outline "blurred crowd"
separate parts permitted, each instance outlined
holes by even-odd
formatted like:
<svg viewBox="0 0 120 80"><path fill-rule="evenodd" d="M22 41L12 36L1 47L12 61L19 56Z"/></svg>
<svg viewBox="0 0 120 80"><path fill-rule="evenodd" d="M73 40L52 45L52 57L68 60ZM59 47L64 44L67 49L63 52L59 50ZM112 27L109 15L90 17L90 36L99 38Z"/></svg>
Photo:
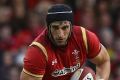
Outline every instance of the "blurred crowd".
<svg viewBox="0 0 120 80"><path fill-rule="evenodd" d="M45 17L46 19L46 14L48 9L51 5L56 4L62 3L67 4L73 9L74 15L74 24L82 26L96 33L101 42L107 49L110 55L111 59L111 72L110 79L108 80L120 80L120 0L0 0L0 80L19 80L20 73L22 69L23 63L23 58L25 54L26 50L28 46L36 36L40 34L46 26Z"/></svg>

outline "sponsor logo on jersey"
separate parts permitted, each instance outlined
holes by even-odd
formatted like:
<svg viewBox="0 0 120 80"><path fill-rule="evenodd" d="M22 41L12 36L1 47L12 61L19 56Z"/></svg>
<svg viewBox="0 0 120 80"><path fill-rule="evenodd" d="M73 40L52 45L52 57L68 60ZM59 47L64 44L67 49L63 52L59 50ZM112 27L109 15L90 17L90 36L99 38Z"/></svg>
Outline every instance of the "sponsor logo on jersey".
<svg viewBox="0 0 120 80"><path fill-rule="evenodd" d="M80 63L78 63L74 66L70 66L70 68L66 68L64 67L63 69L59 70L55 70L51 75L55 77L66 75L66 74L74 72L79 68L80 68Z"/></svg>
<svg viewBox="0 0 120 80"><path fill-rule="evenodd" d="M52 61L52 65L57 64L57 59L55 59Z"/></svg>

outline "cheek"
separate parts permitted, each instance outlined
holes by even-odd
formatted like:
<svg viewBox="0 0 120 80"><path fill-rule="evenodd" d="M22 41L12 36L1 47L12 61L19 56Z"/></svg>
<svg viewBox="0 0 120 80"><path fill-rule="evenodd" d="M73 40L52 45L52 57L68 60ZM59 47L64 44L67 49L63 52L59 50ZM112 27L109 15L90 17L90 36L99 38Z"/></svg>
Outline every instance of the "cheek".
<svg viewBox="0 0 120 80"><path fill-rule="evenodd" d="M70 30L67 30L65 33L65 35L69 35L70 34Z"/></svg>
<svg viewBox="0 0 120 80"><path fill-rule="evenodd" d="M51 32L52 37L54 38L58 35L55 34L58 34L54 31L55 32Z"/></svg>

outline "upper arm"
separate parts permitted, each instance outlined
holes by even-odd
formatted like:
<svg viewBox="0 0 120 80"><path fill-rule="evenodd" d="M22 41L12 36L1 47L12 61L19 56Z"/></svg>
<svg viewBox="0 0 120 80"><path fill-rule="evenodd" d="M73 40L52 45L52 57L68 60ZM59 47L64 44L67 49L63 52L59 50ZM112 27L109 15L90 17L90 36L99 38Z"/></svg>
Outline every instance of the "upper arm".
<svg viewBox="0 0 120 80"><path fill-rule="evenodd" d="M94 33L89 32L88 37L88 51L87 58L90 59L91 62L95 64L96 64L96 74L97 78L102 78L106 80L108 80L110 72L110 58L108 53L106 49L99 41L97 37Z"/></svg>
<svg viewBox="0 0 120 80"><path fill-rule="evenodd" d="M42 80L42 77L35 77L25 73L23 70L21 73L20 80Z"/></svg>
<svg viewBox="0 0 120 80"><path fill-rule="evenodd" d="M100 51L97 56L90 60L97 65L99 65L107 61L110 61L110 58L108 53L105 47L101 44L101 48Z"/></svg>
<svg viewBox="0 0 120 80"><path fill-rule="evenodd" d="M93 63L97 64L97 65L106 61L109 60L109 56L107 51L105 47L101 44L97 36L93 33L87 30L87 34L88 48L88 54L87 55L88 59L90 59Z"/></svg>
<svg viewBox="0 0 120 80"><path fill-rule="evenodd" d="M23 70L21 74L23 76L23 79L21 80L27 80L25 79L24 78L26 75L28 78L28 80L29 80L29 78L36 78L36 79L40 77L44 77L43 76L45 73L46 63L46 59L41 50L36 46L30 46L28 49L24 58L24 61Z"/></svg>

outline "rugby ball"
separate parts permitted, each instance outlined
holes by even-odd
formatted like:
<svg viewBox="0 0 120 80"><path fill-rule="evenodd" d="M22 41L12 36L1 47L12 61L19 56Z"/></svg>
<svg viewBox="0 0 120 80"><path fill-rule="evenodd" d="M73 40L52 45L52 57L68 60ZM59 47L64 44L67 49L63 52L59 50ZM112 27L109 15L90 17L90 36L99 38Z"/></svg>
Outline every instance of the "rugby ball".
<svg viewBox="0 0 120 80"><path fill-rule="evenodd" d="M94 71L89 67L83 67L85 68L78 69L72 76L70 80L96 80L96 76Z"/></svg>

